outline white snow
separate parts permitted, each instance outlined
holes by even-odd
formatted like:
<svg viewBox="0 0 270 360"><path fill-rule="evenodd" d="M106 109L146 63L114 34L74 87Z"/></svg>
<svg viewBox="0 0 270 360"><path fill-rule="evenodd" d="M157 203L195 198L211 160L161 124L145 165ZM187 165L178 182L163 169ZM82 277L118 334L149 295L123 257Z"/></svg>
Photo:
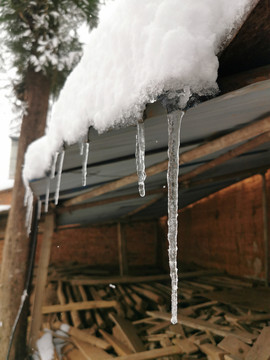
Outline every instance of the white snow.
<svg viewBox="0 0 270 360"><path fill-rule="evenodd" d="M37 341L37 347L41 360L53 360L54 358L54 347L52 334L50 331L46 331L42 337Z"/></svg>
<svg viewBox="0 0 270 360"><path fill-rule="evenodd" d="M70 144L80 141L87 134L88 128L93 125L100 133L116 125L123 125L141 119L145 104L153 101L165 91L175 92L189 86L191 92L205 94L217 87L216 83L218 64L217 54L224 39L229 35L231 30L252 4L251 0L115 0L102 7L99 26L91 32L81 61L68 78L59 98L54 107L51 121L46 136L30 145L25 158L24 179L28 180L43 176L50 166L54 153L60 149L64 142Z"/></svg>
<svg viewBox="0 0 270 360"><path fill-rule="evenodd" d="M4 212L9 210L11 206L12 205L0 205L0 212Z"/></svg>

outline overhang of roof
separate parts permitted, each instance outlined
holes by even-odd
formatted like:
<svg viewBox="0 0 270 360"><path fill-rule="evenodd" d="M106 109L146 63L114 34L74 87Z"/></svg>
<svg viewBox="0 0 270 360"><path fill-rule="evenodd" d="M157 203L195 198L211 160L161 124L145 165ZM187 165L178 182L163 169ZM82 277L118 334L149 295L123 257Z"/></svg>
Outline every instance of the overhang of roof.
<svg viewBox="0 0 270 360"><path fill-rule="evenodd" d="M146 196L142 199L138 193L137 184L134 180L119 188L113 185L116 181L136 172L135 157L135 143L136 127L129 127L115 129L99 135L90 128L90 154L88 162L87 187L82 187L81 174L82 160L79 145L67 147L62 177L59 204L56 208L58 226L74 224L85 225L142 219L157 218L167 213L166 185L166 169L146 178ZM183 120L181 131L181 144L180 155L199 146L236 131L270 116L270 13L267 2L261 0L249 15L244 24L227 47L220 55L220 69L218 81L221 88L221 95L201 103L187 110ZM262 142L237 156L233 156L210 169L190 178L179 185L179 207L182 208L244 178L267 170L270 166L270 143L266 137ZM146 144L146 168L167 160L167 114L159 102L147 105L145 122ZM230 146L224 146L219 150L180 165L180 177L203 165L240 146L248 139ZM47 179L39 179L31 182L31 186L35 194L44 201ZM56 179L52 179L50 187L50 199L53 200L56 187ZM94 196L93 189L99 189L107 183L107 191L102 190L99 196ZM108 184L112 184L110 192Z"/></svg>

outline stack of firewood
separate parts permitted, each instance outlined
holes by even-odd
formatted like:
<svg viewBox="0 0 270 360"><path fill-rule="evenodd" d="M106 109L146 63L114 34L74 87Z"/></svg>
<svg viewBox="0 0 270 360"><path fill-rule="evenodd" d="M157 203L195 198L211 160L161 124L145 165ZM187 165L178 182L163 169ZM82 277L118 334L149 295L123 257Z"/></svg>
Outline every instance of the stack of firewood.
<svg viewBox="0 0 270 360"><path fill-rule="evenodd" d="M60 275L55 270L47 287L45 304L42 310L44 318L44 328L49 329L56 349L52 359L75 360L93 360L114 358L131 360L148 359L163 359L256 360L270 360L270 296L268 291L254 283L222 275L212 274L202 271L188 275L183 274L179 284L179 309L178 324L172 325L170 321L170 284L168 280L156 281L154 276L145 278L143 283L143 277L131 278L103 277L99 279L88 274L80 275L76 273L64 275L62 269ZM258 300L254 302L252 296Z"/></svg>

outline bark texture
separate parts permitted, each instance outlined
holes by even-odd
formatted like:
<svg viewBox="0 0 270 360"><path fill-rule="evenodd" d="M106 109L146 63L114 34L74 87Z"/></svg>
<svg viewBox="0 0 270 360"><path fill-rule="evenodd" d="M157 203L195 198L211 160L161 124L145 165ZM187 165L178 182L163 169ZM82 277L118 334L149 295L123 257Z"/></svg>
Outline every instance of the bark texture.
<svg viewBox="0 0 270 360"><path fill-rule="evenodd" d="M25 99L28 105L28 112L23 118L21 133L19 141L14 188L13 188L11 209L9 214L5 237L2 265L1 270L0 293L0 320L3 324L0 328L0 341L1 345L0 360L6 359L7 351L12 328L20 303L25 284L28 267L30 243L26 233L25 220L24 195L25 191L22 179L22 168L24 161L24 155L28 145L33 141L43 135L46 123L50 90L50 81L41 73L37 73L30 69L29 70L26 77L26 84ZM27 306L25 306L15 334L10 360L23 360L26 356L26 339L27 317L28 313Z"/></svg>

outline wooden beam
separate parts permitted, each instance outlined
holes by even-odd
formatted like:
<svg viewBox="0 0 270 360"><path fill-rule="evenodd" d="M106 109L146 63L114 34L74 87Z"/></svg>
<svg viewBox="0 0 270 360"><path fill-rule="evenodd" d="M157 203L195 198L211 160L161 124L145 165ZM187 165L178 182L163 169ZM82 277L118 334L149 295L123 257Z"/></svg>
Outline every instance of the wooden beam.
<svg viewBox="0 0 270 360"><path fill-rule="evenodd" d="M268 117L245 126L245 127L207 143L197 147L180 155L180 164L186 163L226 148L246 140L270 130L270 115ZM137 173L134 173L119 179L97 187L83 194L66 201L62 204L65 206L69 206L77 204L90 199L118 189L124 186L137 182ZM168 160L165 160L146 169L146 173L148 177L155 175L166 170L168 164Z"/></svg>
<svg viewBox="0 0 270 360"><path fill-rule="evenodd" d="M268 201L267 190L265 173L263 173L262 175L261 173L262 181L262 198L263 218L263 230L264 242L265 248L264 246L265 256L265 284L268 288L269 284L269 241L268 220Z"/></svg>
<svg viewBox="0 0 270 360"><path fill-rule="evenodd" d="M94 201L82 204L81 204L70 206L57 207L56 210L57 214L60 214L68 212L72 212L78 210L94 207L106 205L111 203L129 200L134 199L138 199L138 192L135 193L126 195L118 196L102 200ZM167 193L167 189L162 188L160 189L151 190L147 192L147 196L149 196L162 193Z"/></svg>
<svg viewBox="0 0 270 360"><path fill-rule="evenodd" d="M245 342L246 343L251 344L256 337L257 336L246 331L234 330L229 330L225 327L215 324L211 323L207 321L196 318L192 318L181 314L178 317L178 322L183 325L187 326L191 328L204 331L208 330L209 331L220 336L225 337L231 335ZM154 318L157 318L170 321L171 315L172 314L155 311L147 311L146 313Z"/></svg>
<svg viewBox="0 0 270 360"><path fill-rule="evenodd" d="M118 304L117 301L113 300L108 301L104 300L95 300L91 301L86 301L70 303L65 304L61 305L62 304L42 306L42 314L58 313L59 312L73 311L78 310L76 311L85 310L102 308L106 308L117 307Z"/></svg>
<svg viewBox="0 0 270 360"><path fill-rule="evenodd" d="M126 242L126 238L125 233L123 226L124 225L119 222L117 224L117 230L118 248L119 266L120 276L123 276L128 274L127 252Z"/></svg>
<svg viewBox="0 0 270 360"><path fill-rule="evenodd" d="M255 148L264 143L270 140L270 131L269 131L252 139L241 145L233 149L218 157L213 160L206 163L183 175L179 177L179 182L188 180L189 179L196 177L196 176L228 161L250 150Z"/></svg>
<svg viewBox="0 0 270 360"><path fill-rule="evenodd" d="M52 239L54 230L54 214L48 213L45 219L45 230L43 235L38 266L36 282L35 289L35 294L32 315L32 319L31 326L30 335L29 339L30 349L36 349L36 342L39 336L39 332L41 327L42 321L42 307L44 298L44 294L47 281L48 268L50 259Z"/></svg>
<svg viewBox="0 0 270 360"><path fill-rule="evenodd" d="M132 283L158 281L162 281L169 280L170 276L169 274L159 274L161 275L139 276L134 276L114 277L90 279L68 279L67 281L72 285L103 285L113 283L113 284L128 283ZM179 273L179 280L186 279L194 278L202 276L208 276L212 275L221 274L221 272L217 270L202 270L198 271L183 273ZM62 281L66 281L63 278Z"/></svg>
<svg viewBox="0 0 270 360"><path fill-rule="evenodd" d="M146 360L164 358L162 357L167 356L181 354L182 350L176 345L173 346L170 346L158 349L150 350L136 353L128 355L118 357L115 359L122 360Z"/></svg>

